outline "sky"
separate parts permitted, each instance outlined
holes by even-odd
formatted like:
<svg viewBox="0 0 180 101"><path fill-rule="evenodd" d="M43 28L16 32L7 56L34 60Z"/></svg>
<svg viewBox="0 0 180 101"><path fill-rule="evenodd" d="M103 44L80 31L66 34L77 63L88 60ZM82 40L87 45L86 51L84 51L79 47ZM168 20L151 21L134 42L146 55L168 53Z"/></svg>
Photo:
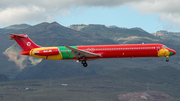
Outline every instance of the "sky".
<svg viewBox="0 0 180 101"><path fill-rule="evenodd" d="M10 25L26 23L26 24L35 25L44 22L53 22L55 21L64 26L68 26L74 24L100 24L108 26L114 25L118 27L122 27L129 28L139 27L150 33L152 33L161 30L165 30L173 32L180 32L180 10L179 12L180 6L180 0L49 0L0 0L0 28L2 28Z"/></svg>

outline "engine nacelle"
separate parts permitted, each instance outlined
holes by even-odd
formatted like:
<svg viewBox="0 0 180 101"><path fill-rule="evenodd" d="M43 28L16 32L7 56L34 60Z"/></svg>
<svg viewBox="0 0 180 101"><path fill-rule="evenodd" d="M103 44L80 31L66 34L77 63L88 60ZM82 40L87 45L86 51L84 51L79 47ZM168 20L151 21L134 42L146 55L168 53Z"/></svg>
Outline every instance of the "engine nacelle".
<svg viewBox="0 0 180 101"><path fill-rule="evenodd" d="M54 48L56 49L46 49L35 51L34 50L34 55L45 56L58 55L60 53L58 48Z"/></svg>

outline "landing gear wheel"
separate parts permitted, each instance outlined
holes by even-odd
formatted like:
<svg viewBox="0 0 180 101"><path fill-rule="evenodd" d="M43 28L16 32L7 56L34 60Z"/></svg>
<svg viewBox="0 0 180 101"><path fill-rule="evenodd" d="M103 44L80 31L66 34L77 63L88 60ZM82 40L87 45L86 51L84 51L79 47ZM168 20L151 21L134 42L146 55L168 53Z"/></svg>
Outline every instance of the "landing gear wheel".
<svg viewBox="0 0 180 101"><path fill-rule="evenodd" d="M89 64L85 63L83 65L84 67L88 67L86 66Z"/></svg>
<svg viewBox="0 0 180 101"><path fill-rule="evenodd" d="M87 65L86 61L84 56L83 59L81 62L85 68L86 66L87 68L88 63Z"/></svg>
<svg viewBox="0 0 180 101"><path fill-rule="evenodd" d="M169 59L167 57L166 62L169 62Z"/></svg>
<svg viewBox="0 0 180 101"><path fill-rule="evenodd" d="M81 63L84 64L87 62L84 60L82 60Z"/></svg>

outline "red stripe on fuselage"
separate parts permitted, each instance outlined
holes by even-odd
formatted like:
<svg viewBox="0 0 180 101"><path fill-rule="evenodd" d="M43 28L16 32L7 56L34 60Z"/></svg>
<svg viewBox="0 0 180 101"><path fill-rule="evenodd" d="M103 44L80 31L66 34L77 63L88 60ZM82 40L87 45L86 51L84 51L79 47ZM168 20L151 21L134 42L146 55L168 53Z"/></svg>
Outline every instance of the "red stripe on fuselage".
<svg viewBox="0 0 180 101"><path fill-rule="evenodd" d="M158 57L157 52L163 45L161 44L129 44L127 45L98 45L82 46L77 46L78 48L79 49L94 53L101 54L102 56L103 57L87 58L90 59L107 58L126 58L131 57L129 58L136 57Z"/></svg>

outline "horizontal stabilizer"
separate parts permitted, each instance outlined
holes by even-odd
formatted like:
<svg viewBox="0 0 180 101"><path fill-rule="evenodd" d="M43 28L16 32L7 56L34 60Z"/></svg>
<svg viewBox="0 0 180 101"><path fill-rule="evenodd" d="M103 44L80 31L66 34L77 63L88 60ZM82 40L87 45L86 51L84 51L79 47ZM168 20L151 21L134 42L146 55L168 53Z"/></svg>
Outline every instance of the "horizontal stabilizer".
<svg viewBox="0 0 180 101"><path fill-rule="evenodd" d="M5 34L11 35L11 38L18 37L21 38L26 38L28 36L26 35L22 35L20 34L16 35L18 34L7 33ZM13 39L9 39L11 40Z"/></svg>
<svg viewBox="0 0 180 101"><path fill-rule="evenodd" d="M14 38L10 38L10 40L14 40Z"/></svg>

